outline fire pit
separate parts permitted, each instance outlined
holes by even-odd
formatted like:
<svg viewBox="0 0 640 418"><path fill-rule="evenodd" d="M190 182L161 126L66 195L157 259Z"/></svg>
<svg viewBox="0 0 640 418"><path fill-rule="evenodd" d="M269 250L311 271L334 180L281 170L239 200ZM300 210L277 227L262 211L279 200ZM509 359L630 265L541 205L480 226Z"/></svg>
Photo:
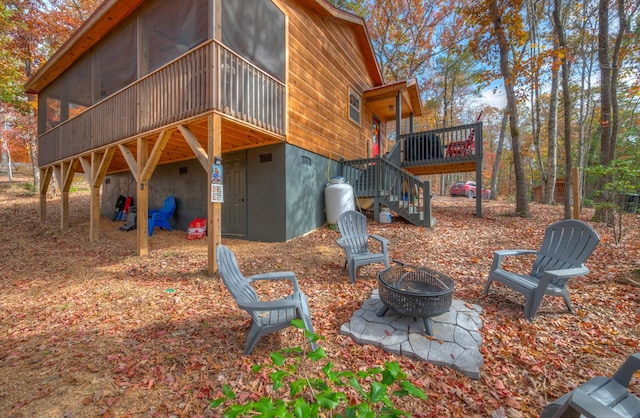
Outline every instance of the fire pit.
<svg viewBox="0 0 640 418"><path fill-rule="evenodd" d="M384 316L390 308L403 315L423 318L426 335L433 335L429 318L448 312L451 306L454 283L450 277L434 270L422 267L413 267L400 263L400 265L389 267L378 273L379 297L385 306L375 314L379 317Z"/></svg>

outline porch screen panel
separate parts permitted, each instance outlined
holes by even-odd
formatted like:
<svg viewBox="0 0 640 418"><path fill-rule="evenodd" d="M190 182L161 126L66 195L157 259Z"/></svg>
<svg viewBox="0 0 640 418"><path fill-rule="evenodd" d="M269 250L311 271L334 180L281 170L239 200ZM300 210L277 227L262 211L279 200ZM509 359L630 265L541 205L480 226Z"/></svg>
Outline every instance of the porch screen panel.
<svg viewBox="0 0 640 418"><path fill-rule="evenodd" d="M95 70L94 91L95 102L99 101L111 95L133 83L136 79L137 75L137 50L136 27L134 19L129 19L119 30L100 43L96 48L94 54L94 66Z"/></svg>
<svg viewBox="0 0 640 418"><path fill-rule="evenodd" d="M76 116L92 105L91 88L91 55L85 55L70 68L63 77L66 85L66 90L68 99L63 102L63 120L69 119Z"/></svg>
<svg viewBox="0 0 640 418"><path fill-rule="evenodd" d="M59 125L62 121L62 105L63 79L59 78L42 90L38 96L39 103L38 106L39 111L38 122L38 132L41 134Z"/></svg>
<svg viewBox="0 0 640 418"><path fill-rule="evenodd" d="M285 15L269 0L223 0L221 16L222 26L222 42L232 50L281 82L285 82Z"/></svg>
<svg viewBox="0 0 640 418"><path fill-rule="evenodd" d="M209 0L160 0L143 12L142 19L143 59L145 63L145 73L149 73L183 54L208 39L209 35Z"/></svg>

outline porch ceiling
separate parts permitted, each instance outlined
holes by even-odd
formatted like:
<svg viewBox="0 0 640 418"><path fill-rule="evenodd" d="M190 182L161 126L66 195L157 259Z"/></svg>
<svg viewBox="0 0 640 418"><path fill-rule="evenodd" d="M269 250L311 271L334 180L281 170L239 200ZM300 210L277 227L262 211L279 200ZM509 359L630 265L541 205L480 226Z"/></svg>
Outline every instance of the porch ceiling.
<svg viewBox="0 0 640 418"><path fill-rule="evenodd" d="M415 80L409 80L385 85L365 91L363 95L365 101L377 117L386 122L396 119L396 97L400 94L402 111L401 118L407 118L412 114L417 117L422 115L422 107L417 84Z"/></svg>
<svg viewBox="0 0 640 418"><path fill-rule="evenodd" d="M222 118L222 153L252 148L285 141L283 137L277 137L265 132L252 128L234 120ZM158 165L184 161L197 158L191 148L176 125L168 128L171 132L170 138L159 159ZM201 118L185 124L194 135L203 149L207 151L208 133L208 123L207 118ZM106 174L129 171L129 167L121 151L118 148L110 164ZM150 154L159 136L161 131L157 131L144 137L148 139L148 150ZM126 146L137 160L137 138L119 144ZM82 165L76 164L77 172L83 172Z"/></svg>

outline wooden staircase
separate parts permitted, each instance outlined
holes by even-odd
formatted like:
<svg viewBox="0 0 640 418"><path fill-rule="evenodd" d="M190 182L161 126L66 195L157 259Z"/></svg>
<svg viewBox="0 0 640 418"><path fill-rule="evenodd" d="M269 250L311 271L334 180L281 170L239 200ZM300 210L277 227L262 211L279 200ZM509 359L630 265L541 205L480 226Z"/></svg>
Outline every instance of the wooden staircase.
<svg viewBox="0 0 640 418"><path fill-rule="evenodd" d="M435 220L431 214L431 207L430 182L422 180L416 176L392 163L389 158L383 158L379 156L375 158L346 161L341 162L342 172L341 174L353 188L356 199L373 198L374 218L378 221L381 207L386 207L412 224L419 226L434 226Z"/></svg>
<svg viewBox="0 0 640 418"><path fill-rule="evenodd" d="M386 207L414 225L432 227L435 223L431 209L431 188L430 181L422 181L418 176L422 175L476 171L476 184L481 188L482 174L482 121L477 123L428 131L418 132L401 135L395 146L386 156L373 158L345 161L341 161L341 176L353 187L356 199L373 201L374 217L378 221L381 207ZM476 201L476 216L482 217L481 196Z"/></svg>

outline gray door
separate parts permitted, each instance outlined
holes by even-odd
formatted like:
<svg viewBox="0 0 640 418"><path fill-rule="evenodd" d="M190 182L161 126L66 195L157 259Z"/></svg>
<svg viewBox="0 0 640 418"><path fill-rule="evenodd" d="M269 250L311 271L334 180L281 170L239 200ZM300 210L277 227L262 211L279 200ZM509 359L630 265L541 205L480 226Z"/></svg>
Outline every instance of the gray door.
<svg viewBox="0 0 640 418"><path fill-rule="evenodd" d="M223 155L223 172L224 202L222 206L222 233L228 235L237 235L242 236L246 235L246 152L242 151Z"/></svg>

